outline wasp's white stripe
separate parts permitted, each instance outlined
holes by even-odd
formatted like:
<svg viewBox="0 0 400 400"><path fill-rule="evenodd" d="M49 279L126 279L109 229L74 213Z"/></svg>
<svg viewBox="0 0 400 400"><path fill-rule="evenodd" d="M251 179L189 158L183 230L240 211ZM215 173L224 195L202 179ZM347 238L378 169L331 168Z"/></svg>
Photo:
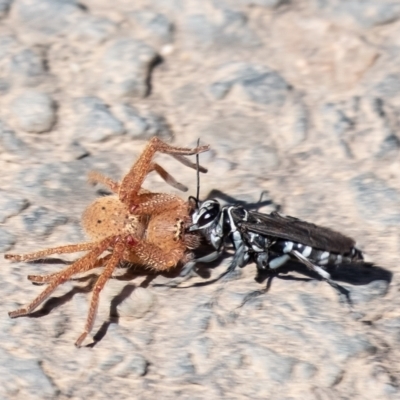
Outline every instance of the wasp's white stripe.
<svg viewBox="0 0 400 400"><path fill-rule="evenodd" d="M293 246L293 242L289 241L286 241L283 250L284 253L288 253L292 250Z"/></svg>
<svg viewBox="0 0 400 400"><path fill-rule="evenodd" d="M326 251L324 252L320 255L320 260L328 259L330 254L330 253Z"/></svg>
<svg viewBox="0 0 400 400"><path fill-rule="evenodd" d="M312 247L308 246L307 246L302 250L302 254L304 257L308 257L311 253L312 251Z"/></svg>

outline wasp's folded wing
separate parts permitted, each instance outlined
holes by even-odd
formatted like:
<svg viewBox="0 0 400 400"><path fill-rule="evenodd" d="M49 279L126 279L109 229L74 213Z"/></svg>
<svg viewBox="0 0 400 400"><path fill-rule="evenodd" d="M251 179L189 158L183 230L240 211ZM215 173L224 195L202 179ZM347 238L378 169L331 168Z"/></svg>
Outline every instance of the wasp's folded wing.
<svg viewBox="0 0 400 400"><path fill-rule="evenodd" d="M322 227L288 216L283 216L275 212L266 214L250 211L247 221L240 221L240 228L262 235L270 236L304 244L314 248L341 254L350 253L355 244L353 239L339 233L328 228Z"/></svg>

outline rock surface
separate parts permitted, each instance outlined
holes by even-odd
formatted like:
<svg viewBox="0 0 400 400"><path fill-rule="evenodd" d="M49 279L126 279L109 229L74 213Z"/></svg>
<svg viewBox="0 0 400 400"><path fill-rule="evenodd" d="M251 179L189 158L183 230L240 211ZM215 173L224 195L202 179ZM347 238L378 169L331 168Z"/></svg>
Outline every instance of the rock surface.
<svg viewBox="0 0 400 400"><path fill-rule="evenodd" d="M132 166L149 138L155 136L180 146L194 146L198 138L213 148L199 160L210 171L201 177L201 198L215 188L243 201L256 202L263 190L287 214L335 229L354 238L374 266L343 266L331 271L333 277L349 291L354 303L351 311L331 287L295 265L270 280L269 293L248 299L248 294L264 288L268 280L256 279L256 266L250 265L224 280L209 285L176 289L166 286L171 280L162 276L147 285L143 277L111 279L104 289L92 335L98 340L95 346L76 349L73 344L84 328L90 297L87 280L67 282L30 318L10 319L6 313L32 300L43 288L26 280L28 274L54 274L78 255L55 256L51 262L17 263L1 260L0 398L5 399L272 399L400 399L400 349L399 281L400 265L400 76L399 71L400 3L396 0L214 0L79 0L0 0L0 169L0 251L25 252L87 240L78 224L83 210L105 190L87 184L87 173L95 169L117 180ZM196 173L166 155L157 160L178 181L189 187L188 194L177 193L184 198L196 194ZM229 265L229 257L181 285L186 286L217 276ZM178 193L152 173L143 186L154 191Z"/></svg>

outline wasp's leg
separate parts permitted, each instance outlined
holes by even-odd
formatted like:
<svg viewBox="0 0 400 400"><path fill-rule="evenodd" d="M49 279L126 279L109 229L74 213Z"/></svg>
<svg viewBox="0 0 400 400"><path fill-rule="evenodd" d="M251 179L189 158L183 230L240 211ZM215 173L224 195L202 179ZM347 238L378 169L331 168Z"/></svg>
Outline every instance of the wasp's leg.
<svg viewBox="0 0 400 400"><path fill-rule="evenodd" d="M346 289L332 280L330 274L322 268L312 263L305 257L302 254L295 250L289 252L311 270L315 272L324 280L331 285L334 289L338 291L340 296L345 296L346 300L351 309L352 303L350 296L350 292Z"/></svg>
<svg viewBox="0 0 400 400"><path fill-rule="evenodd" d="M287 254L270 256L271 255L267 252L259 252L261 253L256 253L255 257L255 261L258 269L262 271L269 269L274 270L284 265L290 258L291 257Z"/></svg>
<svg viewBox="0 0 400 400"><path fill-rule="evenodd" d="M190 274L193 270L197 263L209 263L214 261L218 259L221 253L221 251L215 251L205 256L195 259L192 260L185 264L181 271L179 275L181 277L185 277L190 276Z"/></svg>

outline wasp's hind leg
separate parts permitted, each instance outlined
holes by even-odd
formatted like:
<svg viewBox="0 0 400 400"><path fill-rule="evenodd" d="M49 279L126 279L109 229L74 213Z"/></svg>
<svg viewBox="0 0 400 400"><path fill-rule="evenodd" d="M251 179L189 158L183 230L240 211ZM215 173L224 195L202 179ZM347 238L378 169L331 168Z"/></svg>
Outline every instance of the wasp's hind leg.
<svg viewBox="0 0 400 400"><path fill-rule="evenodd" d="M279 267L283 266L290 258L287 254L281 255L272 255L267 252L260 252L255 254L254 255L254 260L257 266L258 273L255 280L261 283L265 280L265 275L268 274L267 278L267 282L265 288L251 292L245 296L242 302L238 308L243 307L247 302L267 293L269 291L274 277L278 277L279 273ZM264 274L264 278L260 277Z"/></svg>
<svg viewBox="0 0 400 400"><path fill-rule="evenodd" d="M296 250L289 252L301 262L305 265L311 270L315 272L325 281L330 285L338 292L342 300L344 295L346 302L349 306L352 311L352 303L349 290L338 284L332 280L330 274L325 270L319 266L313 264L309 260Z"/></svg>

